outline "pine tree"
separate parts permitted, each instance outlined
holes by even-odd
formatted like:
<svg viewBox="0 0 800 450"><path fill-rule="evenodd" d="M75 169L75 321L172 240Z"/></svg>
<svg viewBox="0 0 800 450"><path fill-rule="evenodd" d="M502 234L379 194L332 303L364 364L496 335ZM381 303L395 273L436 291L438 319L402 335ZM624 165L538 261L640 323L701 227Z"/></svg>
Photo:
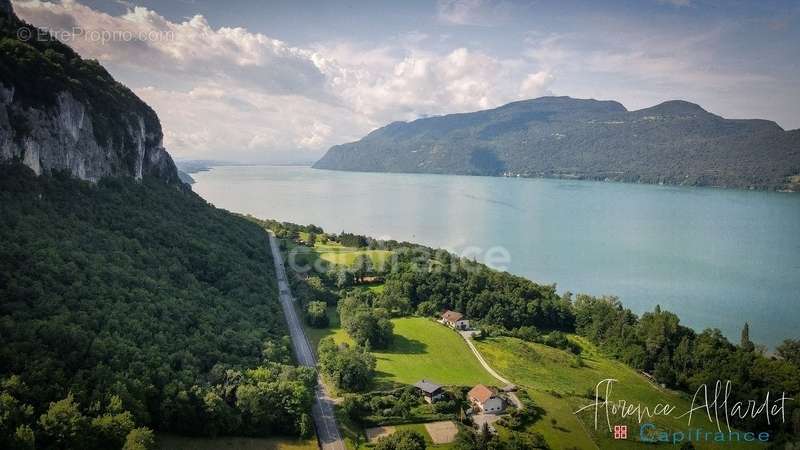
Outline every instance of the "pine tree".
<svg viewBox="0 0 800 450"><path fill-rule="evenodd" d="M741 333L741 341L740 345L742 349L749 352L754 351L755 347L749 336L749 323L745 322L744 326Z"/></svg>

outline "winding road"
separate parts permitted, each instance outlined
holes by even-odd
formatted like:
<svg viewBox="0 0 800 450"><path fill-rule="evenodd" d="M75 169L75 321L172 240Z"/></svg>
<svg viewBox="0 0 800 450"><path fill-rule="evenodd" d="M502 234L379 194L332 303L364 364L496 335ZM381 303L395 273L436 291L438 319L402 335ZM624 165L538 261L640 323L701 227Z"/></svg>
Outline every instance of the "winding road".
<svg viewBox="0 0 800 450"><path fill-rule="evenodd" d="M273 257L278 284L280 301L290 333L297 362L302 365L310 367L316 367L316 360L314 354L297 315L277 240L272 232L268 232L271 250ZM345 450L345 446L340 434L334 414L333 402L320 379L319 378L315 390L315 399L312 409L312 413L319 442L322 450Z"/></svg>

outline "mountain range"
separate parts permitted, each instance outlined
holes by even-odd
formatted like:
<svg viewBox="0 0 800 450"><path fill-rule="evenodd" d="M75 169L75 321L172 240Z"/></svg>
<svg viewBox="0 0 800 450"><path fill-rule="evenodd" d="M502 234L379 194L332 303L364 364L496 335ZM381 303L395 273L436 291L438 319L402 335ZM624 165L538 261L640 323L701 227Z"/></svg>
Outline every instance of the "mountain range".
<svg viewBox="0 0 800 450"><path fill-rule="evenodd" d="M561 178L775 190L800 190L800 130L785 131L777 123L766 120L727 119L714 114L693 103L677 100L630 112L620 102L556 97L543 97L510 103L495 109L425 118L409 122L395 122L371 132L359 141L332 147L313 167L334 170Z"/></svg>

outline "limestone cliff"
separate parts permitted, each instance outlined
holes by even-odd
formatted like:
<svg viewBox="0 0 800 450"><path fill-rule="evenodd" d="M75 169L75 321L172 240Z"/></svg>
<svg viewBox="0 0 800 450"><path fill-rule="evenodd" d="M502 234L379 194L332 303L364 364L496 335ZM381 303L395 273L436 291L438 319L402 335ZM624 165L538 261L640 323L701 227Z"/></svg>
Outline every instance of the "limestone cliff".
<svg viewBox="0 0 800 450"><path fill-rule="evenodd" d="M117 82L96 61L84 60L67 46L42 34L30 25L19 20L13 13L9 0L0 0L0 160L22 162L38 174L64 169L83 180L96 181L105 176L158 177L169 183L179 183L174 162L163 147L161 126L156 113L124 86ZM34 36L24 40L18 36ZM20 34L19 29L29 30Z"/></svg>

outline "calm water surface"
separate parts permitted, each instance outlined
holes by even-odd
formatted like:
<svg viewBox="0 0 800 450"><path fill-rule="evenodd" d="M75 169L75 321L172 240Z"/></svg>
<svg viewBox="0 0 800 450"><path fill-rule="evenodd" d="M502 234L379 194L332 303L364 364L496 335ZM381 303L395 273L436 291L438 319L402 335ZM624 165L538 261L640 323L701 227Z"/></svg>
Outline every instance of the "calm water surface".
<svg viewBox="0 0 800 450"><path fill-rule="evenodd" d="M472 245L485 249L500 245L510 251L509 271L542 283L557 283L559 291L616 295L637 314L650 310L657 304L678 314L683 323L696 329L716 327L736 342L744 321L750 322L752 339L772 347L787 337L800 337L800 195L576 181L430 175L360 173L316 170L305 167L251 166L223 166L195 175L194 191L218 207L265 218L322 226L328 232L348 231L378 237L412 241L459 252Z"/></svg>

